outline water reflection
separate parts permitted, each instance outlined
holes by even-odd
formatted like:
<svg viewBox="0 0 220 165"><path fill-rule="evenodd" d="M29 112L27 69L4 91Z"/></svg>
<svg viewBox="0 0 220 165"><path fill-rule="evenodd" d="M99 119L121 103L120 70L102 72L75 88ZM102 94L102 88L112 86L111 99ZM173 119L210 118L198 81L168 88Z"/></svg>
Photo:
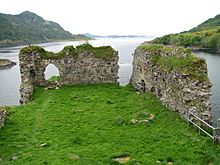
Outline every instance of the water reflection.
<svg viewBox="0 0 220 165"><path fill-rule="evenodd" d="M19 65L16 65L16 66L10 69L0 70L0 105L15 105L19 104L20 95L19 90L21 80L20 77Z"/></svg>

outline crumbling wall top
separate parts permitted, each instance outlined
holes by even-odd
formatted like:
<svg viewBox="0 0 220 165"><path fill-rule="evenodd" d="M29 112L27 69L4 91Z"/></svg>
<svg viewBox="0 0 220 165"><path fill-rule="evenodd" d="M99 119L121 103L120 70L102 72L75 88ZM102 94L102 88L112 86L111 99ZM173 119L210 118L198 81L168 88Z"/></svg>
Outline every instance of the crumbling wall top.
<svg viewBox="0 0 220 165"><path fill-rule="evenodd" d="M91 53L95 58L105 60L107 61L110 60L116 56L117 56L117 54L115 50L110 46L93 47L93 46L88 43L85 43L81 45L75 47L71 45L69 46L65 46L60 52L56 53L48 51L47 51L41 47L37 46L32 46L26 47L20 50L20 56L29 54L34 53L38 53L41 59L61 59L67 56L69 57L78 58L79 55L85 53Z"/></svg>
<svg viewBox="0 0 220 165"><path fill-rule="evenodd" d="M146 57L146 60L150 60L153 64L160 66L161 69L168 72L172 72L174 71L183 75L186 75L193 79L209 83L210 85L210 81L208 78L207 69L207 65L205 59L193 55L191 50L186 48L181 47L167 46L155 44L148 44L146 45L140 45L136 51L143 51L143 55L144 53Z"/></svg>

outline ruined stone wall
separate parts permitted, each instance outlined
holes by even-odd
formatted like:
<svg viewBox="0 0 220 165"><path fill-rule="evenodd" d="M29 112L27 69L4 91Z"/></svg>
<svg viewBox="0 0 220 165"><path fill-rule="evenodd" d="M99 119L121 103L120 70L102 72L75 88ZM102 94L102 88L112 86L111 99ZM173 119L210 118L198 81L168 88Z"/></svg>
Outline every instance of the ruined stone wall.
<svg viewBox="0 0 220 165"><path fill-rule="evenodd" d="M49 81L45 80L45 68L50 64L54 64L58 69L60 74L60 78L59 83L63 85L83 84L96 83L117 83L118 75L118 53L110 47L98 48L96 49L89 45L89 49L78 48L78 52L74 47L64 48L61 52L56 54L51 52L47 52L43 49L38 47L27 48L21 51L19 55L20 65L21 78L22 82L20 90L21 96L21 103L26 103L30 98L34 90L35 86L46 86L51 85ZM95 55L96 50L99 56ZM104 50L109 51L107 54ZM103 57L102 53L106 53Z"/></svg>
<svg viewBox="0 0 220 165"><path fill-rule="evenodd" d="M6 117L6 111L1 109L0 110L0 130L4 125Z"/></svg>
<svg viewBox="0 0 220 165"><path fill-rule="evenodd" d="M149 46L141 46L137 48L134 54L133 69L132 77L131 78L131 82L135 89L139 91L149 91L153 92L156 96L160 98L162 102L173 110L179 112L186 119L189 111L190 111L199 116L206 121L210 123L212 122L211 109L210 99L211 93L211 84L207 76L207 67L204 59L198 59L192 62L192 64L195 63L194 68L195 74L202 74L200 75L192 75L192 73L184 73L186 67L179 70L174 68L170 70L166 69L161 65L155 62L154 58L159 56L166 57L170 57L174 56L180 58L179 61L188 56L190 52L187 50L180 48L173 48L162 46L157 46L153 47ZM200 78L201 75L204 78ZM198 64L196 63L201 62Z"/></svg>

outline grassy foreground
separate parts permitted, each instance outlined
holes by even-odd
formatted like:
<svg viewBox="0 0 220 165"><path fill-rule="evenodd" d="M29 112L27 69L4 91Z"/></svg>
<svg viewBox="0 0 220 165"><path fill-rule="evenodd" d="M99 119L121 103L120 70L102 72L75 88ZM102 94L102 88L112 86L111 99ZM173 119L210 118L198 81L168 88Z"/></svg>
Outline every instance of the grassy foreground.
<svg viewBox="0 0 220 165"><path fill-rule="evenodd" d="M127 164L172 164L171 161L175 164L218 164L220 160L220 149L218 145L214 145L211 140L206 137L200 135L184 121L180 118L178 114L170 111L165 106L161 105L160 101L150 94L136 94L130 86L122 87L108 84L106 85L83 85L68 87L63 87L57 90L45 90L41 88L36 89L32 100L29 104L12 108L5 127L0 132L0 164L31 164L35 165L42 164L56 164L97 165L118 164L112 160L118 157L129 157Z"/></svg>

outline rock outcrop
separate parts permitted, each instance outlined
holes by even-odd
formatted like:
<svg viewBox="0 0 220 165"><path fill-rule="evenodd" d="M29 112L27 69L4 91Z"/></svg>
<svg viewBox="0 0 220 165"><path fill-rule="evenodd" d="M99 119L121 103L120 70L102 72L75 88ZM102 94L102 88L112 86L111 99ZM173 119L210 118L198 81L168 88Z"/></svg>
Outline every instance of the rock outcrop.
<svg viewBox="0 0 220 165"><path fill-rule="evenodd" d="M173 110L179 112L186 119L189 111L199 116L206 121L210 123L212 122L210 97L211 95L211 87L212 85L207 76L207 68L206 63L204 59L198 58L191 54L190 50L179 47L168 47L160 45L140 45L135 51L134 56L133 67L133 71L131 79L132 84L136 90L146 92L144 91L149 91L153 92L156 96L160 98L162 102Z"/></svg>
<svg viewBox="0 0 220 165"><path fill-rule="evenodd" d="M7 59L0 59L0 70L3 69L7 69L12 67L16 65L16 63Z"/></svg>
<svg viewBox="0 0 220 165"><path fill-rule="evenodd" d="M93 47L87 43L76 47L70 46L66 46L63 50L58 53L48 52L43 49L43 48L35 46L26 47L21 50L19 55L20 65L21 78L22 82L20 90L21 96L20 102L24 103L28 102L33 91L36 86L50 86L52 82L45 80L45 74L44 76L45 68L50 64L54 64L58 69L60 74L59 83L61 85L85 84L94 83L117 83L119 66L118 65L118 53L114 49L109 46L97 47Z"/></svg>

